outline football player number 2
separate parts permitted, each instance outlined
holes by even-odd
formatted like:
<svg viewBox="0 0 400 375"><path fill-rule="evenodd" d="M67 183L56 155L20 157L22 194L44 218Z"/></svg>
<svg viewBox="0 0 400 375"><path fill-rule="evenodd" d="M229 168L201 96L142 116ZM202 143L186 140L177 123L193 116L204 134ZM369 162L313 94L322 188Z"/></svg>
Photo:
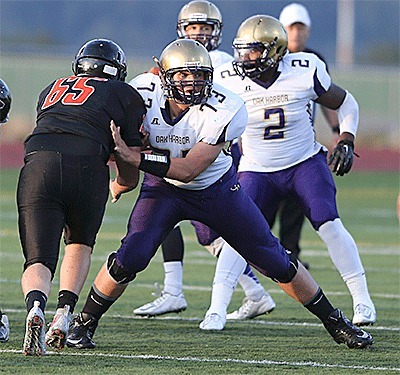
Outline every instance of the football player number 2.
<svg viewBox="0 0 400 375"><path fill-rule="evenodd" d="M269 122L273 122L275 124L265 127L264 134L264 139L266 140L275 139L279 139L284 138L284 131L279 129L283 129L285 125L285 121L284 112L282 108L275 108L271 109L265 109L264 119Z"/></svg>
<svg viewBox="0 0 400 375"><path fill-rule="evenodd" d="M48 93L42 106L42 110L43 110L55 104L60 101L65 105L76 105L78 106L84 104L88 98L92 95L96 88L88 85L88 81L92 79L98 79L91 77L74 77L64 78L58 79L53 85L49 93Z"/></svg>

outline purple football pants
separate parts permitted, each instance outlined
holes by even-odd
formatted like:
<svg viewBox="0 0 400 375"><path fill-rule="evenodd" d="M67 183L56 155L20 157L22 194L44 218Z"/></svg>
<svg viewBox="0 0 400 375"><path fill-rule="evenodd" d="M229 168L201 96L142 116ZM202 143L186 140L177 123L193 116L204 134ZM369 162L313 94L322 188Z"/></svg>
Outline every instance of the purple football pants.
<svg viewBox="0 0 400 375"><path fill-rule="evenodd" d="M327 165L325 153L321 150L319 153L299 164L287 169L281 171L268 173L246 172L239 173L239 180L243 190L250 196L260 209L267 220L268 221L272 220L278 208L280 201L288 195L293 195L300 203L305 215L309 220L316 231L324 222L332 221L339 217L336 202L336 189L332 175Z"/></svg>
<svg viewBox="0 0 400 375"><path fill-rule="evenodd" d="M259 209L248 195L241 189L237 179L235 168L232 167L222 178L209 187L200 191L186 190L167 183L160 178L146 173L141 189L140 194L131 214L128 224L128 231L121 244L116 255L117 264L124 269L135 274L145 269L155 254L159 246L176 224L183 220L194 220L206 224L218 233L253 266L263 274L274 279L281 279L287 276L290 264L288 255L277 239L273 236L265 219Z"/></svg>

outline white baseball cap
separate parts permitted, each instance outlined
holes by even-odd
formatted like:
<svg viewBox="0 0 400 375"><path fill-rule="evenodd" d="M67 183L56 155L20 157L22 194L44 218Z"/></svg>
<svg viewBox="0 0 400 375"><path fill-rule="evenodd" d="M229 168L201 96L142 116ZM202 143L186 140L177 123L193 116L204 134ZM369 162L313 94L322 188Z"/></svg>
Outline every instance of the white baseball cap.
<svg viewBox="0 0 400 375"><path fill-rule="evenodd" d="M283 8L281 12L279 17L279 21L286 27L291 25L295 23L301 23L311 28L311 20L308 12L305 6L297 3L292 3Z"/></svg>

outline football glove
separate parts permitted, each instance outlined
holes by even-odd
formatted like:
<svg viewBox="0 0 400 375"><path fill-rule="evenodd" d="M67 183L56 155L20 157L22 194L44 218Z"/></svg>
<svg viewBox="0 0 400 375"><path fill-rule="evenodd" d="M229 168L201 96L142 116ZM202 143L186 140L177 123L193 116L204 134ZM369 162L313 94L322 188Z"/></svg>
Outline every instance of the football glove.
<svg viewBox="0 0 400 375"><path fill-rule="evenodd" d="M332 167L332 172L339 176L342 176L350 171L353 163L354 155L359 156L354 153L354 143L349 140L341 140L336 146L332 152L328 160L328 165Z"/></svg>

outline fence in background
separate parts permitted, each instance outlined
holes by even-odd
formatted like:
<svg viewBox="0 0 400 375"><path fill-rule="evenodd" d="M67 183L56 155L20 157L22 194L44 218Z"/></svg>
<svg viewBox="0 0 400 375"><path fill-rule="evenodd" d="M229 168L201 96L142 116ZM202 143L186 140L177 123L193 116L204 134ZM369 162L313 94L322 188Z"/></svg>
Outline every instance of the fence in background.
<svg viewBox="0 0 400 375"><path fill-rule="evenodd" d="M400 93L400 69L391 69L380 67L356 67L352 70L341 70L330 67L331 74L334 82L350 91L358 101L360 108L360 123L356 141L358 147L399 149L400 139ZM22 56L6 57L2 56L0 62L0 77L6 81L9 86L13 96L10 121L5 125L1 127L1 144L23 140L35 125L35 109L38 95L43 88L56 78L71 74L72 59L58 58L28 57ZM128 80L147 70L153 65L151 59L138 58L138 59L128 61ZM315 126L318 140L329 145L333 137L319 110Z"/></svg>

